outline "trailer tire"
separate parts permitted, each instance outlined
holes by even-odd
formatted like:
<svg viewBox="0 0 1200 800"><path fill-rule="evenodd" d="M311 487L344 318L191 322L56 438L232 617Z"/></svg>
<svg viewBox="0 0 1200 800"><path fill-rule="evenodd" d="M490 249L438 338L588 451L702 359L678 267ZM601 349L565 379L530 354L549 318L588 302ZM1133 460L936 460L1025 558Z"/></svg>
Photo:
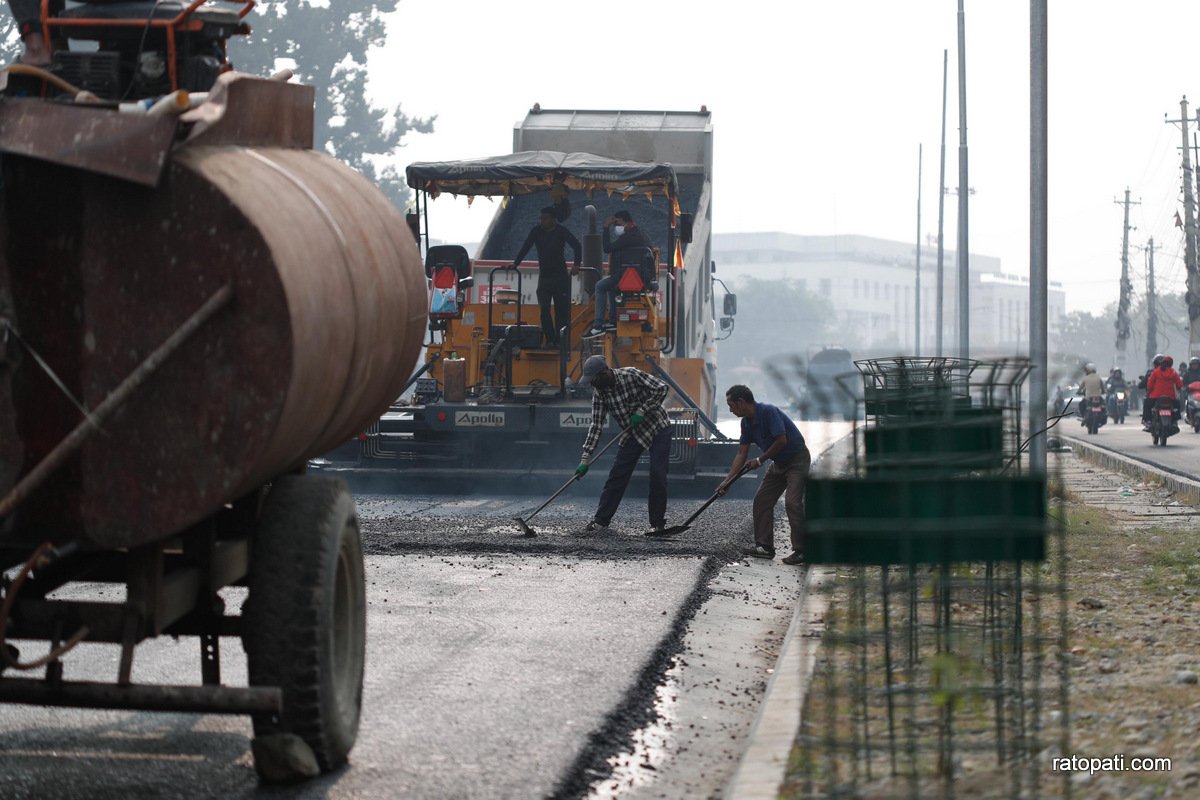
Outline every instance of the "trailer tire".
<svg viewBox="0 0 1200 800"><path fill-rule="evenodd" d="M242 636L251 686L280 686L283 691L283 713L253 715L255 736L294 733L310 747L322 772L329 772L345 763L356 738L361 710L366 631L365 581L359 530L353 500L344 482L334 478L288 475L274 482L267 495L253 544L249 578L249 595L244 608Z"/></svg>

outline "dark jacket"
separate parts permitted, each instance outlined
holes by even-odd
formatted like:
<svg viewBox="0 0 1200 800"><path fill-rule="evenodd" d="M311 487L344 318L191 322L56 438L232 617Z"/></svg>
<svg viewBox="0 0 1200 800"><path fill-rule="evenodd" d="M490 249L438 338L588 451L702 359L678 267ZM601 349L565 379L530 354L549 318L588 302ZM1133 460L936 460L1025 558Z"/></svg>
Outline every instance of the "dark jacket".
<svg viewBox="0 0 1200 800"><path fill-rule="evenodd" d="M615 240L610 240L610 226L605 226L602 236L603 252L613 254L610 263L620 263L620 252L625 249L634 248L647 248L651 246L650 240L636 224L631 227L627 225L624 233Z"/></svg>
<svg viewBox="0 0 1200 800"><path fill-rule="evenodd" d="M548 230L539 224L532 228L513 263L519 263L534 245L537 249L540 273L543 278L567 277L567 269L564 254L566 245L570 245L574 254L574 265L579 266L581 259L581 247L577 238L564 226L557 224Z"/></svg>

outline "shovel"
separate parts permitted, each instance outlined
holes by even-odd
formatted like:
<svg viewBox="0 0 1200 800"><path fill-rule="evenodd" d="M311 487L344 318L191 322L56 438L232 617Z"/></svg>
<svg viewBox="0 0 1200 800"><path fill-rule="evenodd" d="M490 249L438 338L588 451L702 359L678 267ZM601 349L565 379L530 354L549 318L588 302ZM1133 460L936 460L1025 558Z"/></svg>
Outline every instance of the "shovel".
<svg viewBox="0 0 1200 800"><path fill-rule="evenodd" d="M657 538L661 538L674 535L688 530L697 518L715 501L721 496L719 491L710 496L683 524L667 527L659 534L646 534ZM726 491L741 477L751 471L749 465L744 465L724 486Z"/></svg>
<svg viewBox="0 0 1200 800"><path fill-rule="evenodd" d="M524 537L533 537L537 535L534 529L528 524L530 520L546 507L583 476L575 473L568 481L535 510L525 518L517 517L512 518L522 530ZM606 452L610 447L630 430L624 429L603 446L593 457L593 462Z"/></svg>

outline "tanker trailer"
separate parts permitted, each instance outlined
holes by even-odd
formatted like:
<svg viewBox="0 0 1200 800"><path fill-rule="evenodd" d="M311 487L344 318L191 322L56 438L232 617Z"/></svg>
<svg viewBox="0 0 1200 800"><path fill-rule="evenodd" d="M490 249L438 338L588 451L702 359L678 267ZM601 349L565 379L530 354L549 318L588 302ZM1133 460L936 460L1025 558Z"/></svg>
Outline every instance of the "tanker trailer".
<svg viewBox="0 0 1200 800"><path fill-rule="evenodd" d="M416 364L426 320L422 262L401 214L368 180L312 147L313 88L225 73L202 104L180 116L118 113L115 104L0 98L3 207L0 211L0 552L6 572L0 620L0 701L26 704L251 714L257 768L268 779L271 744L304 740L322 772L344 763L357 735L365 654L365 598L362 557L354 503L341 480L304 474L305 462L362 429L388 408ZM131 680L137 644L163 635L198 637L201 685L149 685ZM72 649L81 642L119 645L119 664L110 682L73 679ZM248 687L221 685L220 638L240 637L247 655ZM222 587L249 587L242 614L226 613ZM63 599L59 589L100 584L116 588L85 600Z"/></svg>

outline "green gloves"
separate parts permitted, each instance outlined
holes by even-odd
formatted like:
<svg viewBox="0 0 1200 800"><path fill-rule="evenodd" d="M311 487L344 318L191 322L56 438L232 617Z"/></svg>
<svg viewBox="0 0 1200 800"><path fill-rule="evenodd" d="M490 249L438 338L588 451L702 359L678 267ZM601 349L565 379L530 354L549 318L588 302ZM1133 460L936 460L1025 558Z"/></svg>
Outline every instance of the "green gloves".
<svg viewBox="0 0 1200 800"><path fill-rule="evenodd" d="M586 462L581 462L577 467L574 474L578 477L582 477L588 472L589 466Z"/></svg>
<svg viewBox="0 0 1200 800"><path fill-rule="evenodd" d="M633 413L630 417L630 429L636 428L643 422L645 418L643 414L637 413Z"/></svg>

